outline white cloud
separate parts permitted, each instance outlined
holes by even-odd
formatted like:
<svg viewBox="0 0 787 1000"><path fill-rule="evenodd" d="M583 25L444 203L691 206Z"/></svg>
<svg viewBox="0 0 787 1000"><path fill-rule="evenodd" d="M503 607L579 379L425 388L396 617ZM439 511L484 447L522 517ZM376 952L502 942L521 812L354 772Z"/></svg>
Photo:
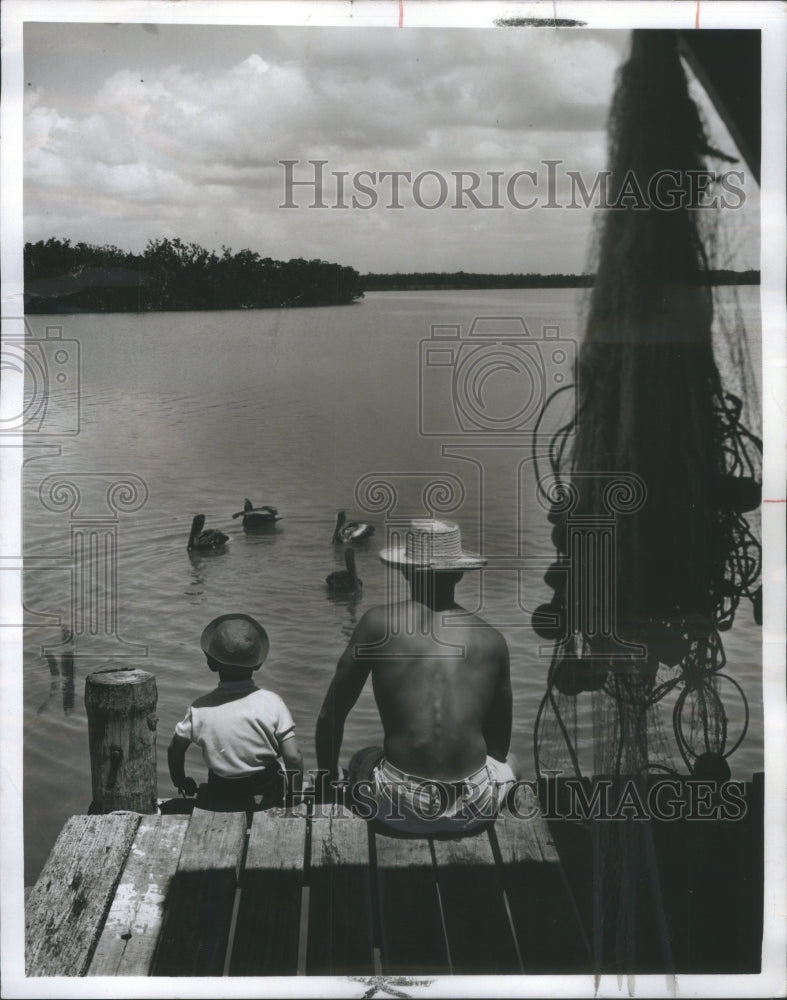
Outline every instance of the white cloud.
<svg viewBox="0 0 787 1000"><path fill-rule="evenodd" d="M426 252L443 231L465 235L466 220L440 219L386 214L372 221L299 213L282 213L282 159L329 159L329 170L498 170L509 172L573 147L578 129L583 150L601 121L618 53L597 38L580 47L565 34L559 38L497 31L363 32L320 29L296 32L268 31L256 50L223 69L189 63L183 48L169 66L135 68L132 52L118 55L128 60L88 95L80 114L62 115L56 93L37 94L27 116L26 198L29 239L50 236L55 218L65 226L62 235L124 245L159 235L163 227L184 238L236 244L246 241L275 255L312 254L357 259L358 234L383 233L391 267L420 231ZM68 221L66 205L79 206L80 215ZM85 214L86 199L102 209ZM149 232L139 222L149 212ZM499 265L488 255L485 270ZM588 59L578 70L577 52ZM271 246L274 234L282 249Z"/></svg>
<svg viewBox="0 0 787 1000"><path fill-rule="evenodd" d="M623 34L530 30L357 31L336 29L266 30L249 40L250 49L223 67L206 59L203 34L198 59L185 44L173 48L173 59L152 66L144 60L149 35L134 33L135 45L125 50L121 25L114 68L96 86L79 91L81 51L75 48L67 98L54 89L30 93L26 117L26 238L62 236L141 249L150 237L176 235L208 245L250 246L273 256L323 256L371 269L425 267L442 256L469 270L509 270L511 246L522 246L533 268L568 270L582 267L589 220L580 212L554 222L547 213L488 212L481 218L455 210L283 211L283 159L329 159L327 170L375 170L503 171L536 169L543 158L562 158L565 167L589 175L605 165L604 125L616 67L622 55Z"/></svg>

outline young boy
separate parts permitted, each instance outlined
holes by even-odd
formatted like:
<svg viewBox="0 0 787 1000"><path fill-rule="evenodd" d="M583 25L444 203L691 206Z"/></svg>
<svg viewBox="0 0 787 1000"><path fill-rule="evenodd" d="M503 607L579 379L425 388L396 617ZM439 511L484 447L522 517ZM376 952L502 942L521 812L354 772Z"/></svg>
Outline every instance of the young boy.
<svg viewBox="0 0 787 1000"><path fill-rule="evenodd" d="M283 700L276 693L257 687L251 674L261 666L268 654L269 640L264 628L253 618L244 614L229 614L214 618L201 634L201 646L210 669L219 674L218 687L193 702L183 720L177 724L168 752L169 771L174 784L184 795L195 795L198 790L196 782L184 773L185 755L190 743L195 742L201 749L208 769L207 808L248 808L254 795L262 795L262 805L281 805L284 798L283 777L278 761L280 757L286 771L287 801L300 791L303 777L303 759L295 736L293 720Z"/></svg>

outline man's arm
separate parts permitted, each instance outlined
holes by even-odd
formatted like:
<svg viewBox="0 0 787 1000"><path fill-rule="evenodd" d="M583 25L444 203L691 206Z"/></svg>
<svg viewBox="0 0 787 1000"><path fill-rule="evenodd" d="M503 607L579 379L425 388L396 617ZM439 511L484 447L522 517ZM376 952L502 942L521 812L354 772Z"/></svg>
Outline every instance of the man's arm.
<svg viewBox="0 0 787 1000"><path fill-rule="evenodd" d="M185 757L190 741L175 734L168 748L168 763L170 776L176 788L185 795L195 795L198 789L195 780L185 775Z"/></svg>
<svg viewBox="0 0 787 1000"><path fill-rule="evenodd" d="M487 746L487 754L504 763L509 752L512 727L512 694L510 682L510 664L508 647L503 637L499 636L495 654L500 663L495 690L488 714L484 724L484 736Z"/></svg>
<svg viewBox="0 0 787 1000"><path fill-rule="evenodd" d="M338 776L338 760L343 737L344 725L347 715L359 697L370 671L369 661L355 655L355 649L369 641L365 622L366 614L357 627L340 659L318 716L315 734L315 740L318 769L328 772L328 780L335 780Z"/></svg>

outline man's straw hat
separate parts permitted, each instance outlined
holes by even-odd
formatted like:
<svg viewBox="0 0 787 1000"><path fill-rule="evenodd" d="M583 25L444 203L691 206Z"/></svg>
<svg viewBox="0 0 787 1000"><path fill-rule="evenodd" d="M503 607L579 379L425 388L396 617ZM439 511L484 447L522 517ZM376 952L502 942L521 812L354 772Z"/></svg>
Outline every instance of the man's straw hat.
<svg viewBox="0 0 787 1000"><path fill-rule="evenodd" d="M407 566L435 570L470 570L483 568L487 561L483 556L462 550L460 529L457 525L440 520L422 519L413 521L403 530L404 544L391 546L381 551L379 555L382 561L388 565L399 568Z"/></svg>

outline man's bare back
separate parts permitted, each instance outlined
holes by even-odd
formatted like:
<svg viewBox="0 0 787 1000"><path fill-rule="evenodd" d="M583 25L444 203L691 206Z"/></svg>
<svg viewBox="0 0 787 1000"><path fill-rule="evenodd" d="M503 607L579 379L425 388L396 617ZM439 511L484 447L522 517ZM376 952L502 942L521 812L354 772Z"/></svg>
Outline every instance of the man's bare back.
<svg viewBox="0 0 787 1000"><path fill-rule="evenodd" d="M505 762L511 738L512 712L508 647L501 634L477 616L466 611L453 601L453 590L462 573L435 573L429 601L411 600L370 609L361 620L340 659L318 719L316 735L318 766L336 778L345 718L358 697L370 673L384 733L384 754L391 764L408 774L447 781L459 780L482 767L488 755Z"/></svg>
<svg viewBox="0 0 787 1000"><path fill-rule="evenodd" d="M510 738L510 712L505 711L506 694L510 695L507 645L499 632L457 605L450 611L437 611L408 600L388 608L374 608L365 615L354 638L356 663L369 663L374 694L385 733L384 750L389 763L411 774L445 780L457 780L483 766L488 753L504 761ZM364 647L373 651L374 656L363 655Z"/></svg>

